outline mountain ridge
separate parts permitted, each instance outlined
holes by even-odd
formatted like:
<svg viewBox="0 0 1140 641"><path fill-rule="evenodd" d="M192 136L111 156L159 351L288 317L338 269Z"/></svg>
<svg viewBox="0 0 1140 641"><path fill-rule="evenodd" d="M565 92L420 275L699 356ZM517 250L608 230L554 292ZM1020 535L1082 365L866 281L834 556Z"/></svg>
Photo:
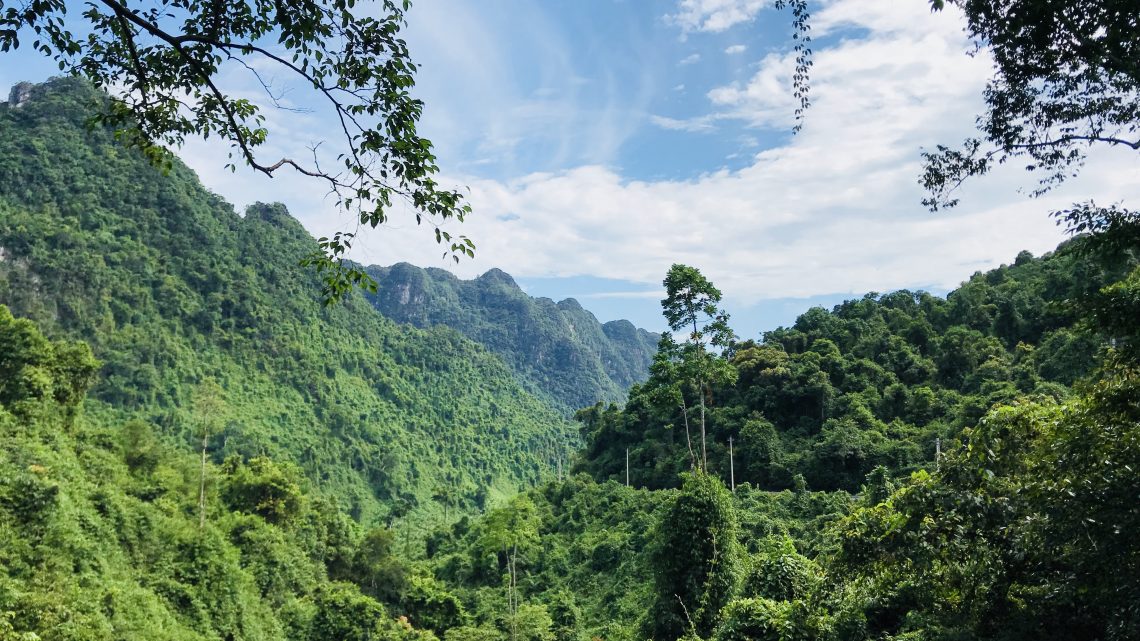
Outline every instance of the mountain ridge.
<svg viewBox="0 0 1140 641"><path fill-rule="evenodd" d="M388 267L375 265L364 268L378 283L377 292L366 297L378 311L392 320L422 328L442 325L450 327L502 357L528 389L553 401L567 413L600 401L620 402L631 385L645 380L660 335L635 327L630 321L600 322L573 297L558 301L545 297L531 297L522 290L511 275L495 267L472 279L461 279L446 270L397 263Z"/></svg>
<svg viewBox="0 0 1140 641"><path fill-rule="evenodd" d="M508 495L549 475L577 440L576 430L547 403L519 386L502 360L450 329L401 327L380 315L356 292L336 306L322 307L318 277L299 263L317 245L282 205L255 203L243 215L200 184L192 171L178 161L165 173L114 141L111 131L85 126L90 106L102 97L78 80L58 79L30 88L22 105L0 107L0 248L0 303L39 324L50 337L86 340L104 365L88 403L125 421L137 417L155 424L163 437L186 448L200 448L193 398L208 379L224 388L227 410L207 449L213 459L267 455L293 462L363 522L397 518L408 509L433 512L439 495L453 507L476 509L490 498Z"/></svg>

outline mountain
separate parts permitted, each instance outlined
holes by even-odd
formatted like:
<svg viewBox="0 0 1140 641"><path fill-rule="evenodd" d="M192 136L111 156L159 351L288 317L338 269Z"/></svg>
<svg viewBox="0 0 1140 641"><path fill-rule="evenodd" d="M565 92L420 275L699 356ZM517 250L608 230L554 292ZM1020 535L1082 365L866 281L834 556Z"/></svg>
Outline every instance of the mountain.
<svg viewBox="0 0 1140 641"><path fill-rule="evenodd" d="M209 458L266 456L297 463L316 486L365 523L398 518L409 511L442 512L456 506L474 510L493 497L508 495L551 474L576 441L576 430L545 401L519 385L512 372L497 356L445 326L419 329L392 323L354 293L341 305L322 307L316 275L298 265L317 246L312 238L280 205L254 204L242 215L198 182L193 172L177 161L166 173L114 141L111 132L85 126L99 95L79 81L58 78L43 85L22 88L19 101L0 107L0 300L15 316L32 319L51 337L88 342L102 365L87 408L120 423L136 418L154 425L163 439L184 448L199 448L206 427Z"/></svg>
<svg viewBox="0 0 1140 641"><path fill-rule="evenodd" d="M402 262L390 267L371 266L366 270L379 283L377 292L368 296L374 307L390 319L422 328L448 326L503 358L528 388L549 398L570 412L598 401L621 401L632 384L645 380L660 336L639 328L624 320L601 323L572 298L561 301L527 296L509 274L494 268L474 280L462 280L439 268L422 269Z"/></svg>
<svg viewBox="0 0 1140 641"><path fill-rule="evenodd" d="M280 205L255 204L240 217L177 162L165 174L83 123L98 95L73 80L21 87L0 118L0 639L62 641L169 639L191 641L499 641L820 639L827 641L1139 639L1140 530L1140 360L1136 352L1140 298L1140 214L1114 211L1081 224L1092 230L1038 259L1023 251L1010 265L974 275L946 298L904 290L809 310L789 326L728 348L711 391L700 385L710 433L708 470L693 470L680 433L697 418L691 374L668 349L656 356L651 379L632 385L624 407L599 403L578 413L585 437L577 475L551 480L553 463L578 444L569 425L494 352L429 317L420 288L395 292L402 305L419 309L425 329L394 323L357 293L330 309L319 304L317 278L297 265L314 241ZM484 276L500 320L526 318L511 278L496 270ZM509 324L498 339L506 344L524 334Z"/></svg>
<svg viewBox="0 0 1140 641"><path fill-rule="evenodd" d="M871 293L828 309L811 308L789 326L727 349L726 364L737 376L709 393L709 474L690 468L678 392L686 394L691 426L699 420L693 390L660 356L649 381L633 386L624 407L598 405L579 412L586 441L576 475L529 490L475 520L463 521L429 536L427 550L434 576L470 606L474 619L447 638L497 638L495 630L543 630L557 639L818 639L830 641L913 640L1136 639L1139 548L1130 533L1140 524L1134 500L1140 488L1140 375L1134 345L1140 286L1139 215L1109 243L1080 235L1040 258L1023 251L1008 265L975 274L945 298L919 292ZM513 616L494 592L512 595L508 572L523 603Z"/></svg>

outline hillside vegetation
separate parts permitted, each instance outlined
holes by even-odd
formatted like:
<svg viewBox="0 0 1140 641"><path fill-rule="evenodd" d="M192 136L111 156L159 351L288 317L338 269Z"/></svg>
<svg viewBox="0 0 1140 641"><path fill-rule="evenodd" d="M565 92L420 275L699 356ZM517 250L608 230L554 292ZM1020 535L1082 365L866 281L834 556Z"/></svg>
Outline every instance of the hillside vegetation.
<svg viewBox="0 0 1140 641"><path fill-rule="evenodd" d="M124 422L135 418L154 423L165 440L197 448L193 396L209 378L225 390L214 412L217 429L207 441L209 458L268 456L297 463L311 479L363 523L399 517L418 506L423 511L481 507L489 496L505 496L552 473L558 458L567 459L576 434L558 412L522 388L502 361L452 330L399 327L376 312L358 295L340 305L322 308L316 275L298 265L316 243L279 205L253 205L241 217L178 162L166 174L114 142L109 132L84 127L91 103L99 97L76 80L56 80L36 88L22 107L0 107L0 301L16 315L36 320L49 335L85 340L103 365L90 397Z"/></svg>
<svg viewBox="0 0 1140 641"><path fill-rule="evenodd" d="M1079 237L1039 260L1023 253L1012 265L976 275L945 299L907 292L870 296L826 310L809 310L794 325L707 355L733 372L709 393L711 448L707 471L685 443L684 420L697 440L699 386L690 377L696 370L667 338L648 383L634 387L624 408L600 404L579 414L588 443L578 467L592 473L533 491L469 524L465 521L429 540L435 576L462 598L475 619L456 638L505 639L709 639L713 641L1122 640L1140 636L1140 545L1128 534L1140 526L1135 497L1140 490L1140 377L1138 371L1140 264L1140 219L1130 214L1116 233ZM731 491L726 437L735 438L736 489ZM624 486L626 447L632 488ZM934 438L941 438L942 457L936 460Z"/></svg>
<svg viewBox="0 0 1140 641"><path fill-rule="evenodd" d="M405 581L406 570L390 554L392 534L383 528L366 529L336 509L334 502L310 491L311 485L294 465L259 457L244 460L235 454L221 465L202 464L182 448L166 446L157 427L138 418L125 422L98 403L84 409L84 392L98 381L98 365L85 343L49 341L31 321L16 319L0 305L0 470L0 640L197 640L232 639L259 640L386 639L408 641L434 638L413 628L372 597L388 598L396 583ZM205 482L205 501L199 502L199 485ZM385 590L368 589L381 582Z"/></svg>
<svg viewBox="0 0 1140 641"><path fill-rule="evenodd" d="M442 641L1129 641L1140 637L1140 474L1140 215L1080 206L1059 216L1076 237L1042 258L1021 253L1012 264L974 275L946 298L906 291L863 296L828 310L816 308L756 341L735 338L717 290L695 268L676 264L666 277L665 316L675 334L662 336L643 382L632 385L622 404L600 401L578 412L577 428L533 388L569 362L587 377L557 389L578 396L620 380L604 363L605 343L591 339L531 368L511 343L529 335L540 353L564 338L579 311L525 298L501 272L439 286L441 275L397 265L393 292L416 327L386 319L363 295L322 307L319 278L298 265L316 243L280 206L256 204L240 217L177 162L164 173L83 123L96 94L76 81L58 80L32 89L23 104L0 109L0 641L147 640ZM484 346L432 319L448 309ZM450 292L484 301L428 308ZM501 326L514 309L525 323Z"/></svg>
<svg viewBox="0 0 1140 641"><path fill-rule="evenodd" d="M495 268L473 280L460 280L447 271L433 268L423 269L403 263L388 267L369 266L365 271L378 282L378 291L367 298L389 319L423 328L441 325L454 329L498 355L512 367L524 385L566 410L568 414L601 400L609 402L621 401L631 385L645 380L659 337L622 320L601 324L573 298L556 302L546 298L533 298L524 293L509 275Z"/></svg>
<svg viewBox="0 0 1140 641"><path fill-rule="evenodd" d="M1066 399L1073 384L1092 373L1107 338L1083 322L1079 301L1124 276L1136 264L1133 259L1106 266L1080 251L1086 239L1076 239L1038 259L1023 251L1012 264L975 275L944 299L922 292L897 291L850 300L830 310L811 308L790 327L767 332L761 340L736 342L723 354L733 382L716 386L709 393L709 469L729 483L728 439L735 440L735 480L774 490L792 488L795 475L802 475L811 489L857 491L869 471L881 465L898 474L929 466L934 459L937 438L947 442L975 423L992 407L1028 395ZM682 409L662 391L675 383L671 369L659 365L648 382L634 387L624 407L602 404L579 413L587 446L579 468L598 479L624 479L627 447L634 485L669 488L678 484L678 473L689 468ZM692 389L684 390L691 413L697 401Z"/></svg>

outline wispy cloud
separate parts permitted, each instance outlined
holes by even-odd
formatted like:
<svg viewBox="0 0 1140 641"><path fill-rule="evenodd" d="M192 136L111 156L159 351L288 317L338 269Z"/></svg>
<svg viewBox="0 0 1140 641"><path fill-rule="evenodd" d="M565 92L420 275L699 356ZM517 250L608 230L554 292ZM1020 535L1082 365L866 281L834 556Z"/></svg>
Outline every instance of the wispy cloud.
<svg viewBox="0 0 1140 641"><path fill-rule="evenodd" d="M588 163L609 163L640 121L646 99L642 86L619 77L613 68L620 64L641 64L631 56L609 59L582 57L582 47L542 2L524 0L507 6L489 6L465 0L435 0L415 4L409 15L408 40L419 64L416 91L426 104L422 130L429 132L441 158L451 159L456 170L475 171L474 159L492 159L492 163L478 168L481 173L494 169L503 176L516 175L536 169ZM515 28L525 22L527 29Z"/></svg>
<svg viewBox="0 0 1140 641"><path fill-rule="evenodd" d="M693 53L680 60L678 64L683 66L693 64L701 60L701 55L698 53Z"/></svg>
<svg viewBox="0 0 1140 641"><path fill-rule="evenodd" d="M770 4L769 0L681 0L675 14L666 17L685 31L696 31L719 32L741 23L751 21L766 6Z"/></svg>
<svg viewBox="0 0 1140 641"><path fill-rule="evenodd" d="M656 115L650 115L649 119L652 124L667 130L695 132L706 132L714 130L715 117L711 116L705 116L689 119L678 119Z"/></svg>
<svg viewBox="0 0 1140 641"><path fill-rule="evenodd" d="M641 290L635 291L601 292L584 293L573 296L574 298L583 299L658 299L664 298L665 294L665 290L651 290L649 291Z"/></svg>
<svg viewBox="0 0 1140 641"><path fill-rule="evenodd" d="M747 50L747 46L742 44L734 44L724 49L724 53L731 55L735 55L744 53Z"/></svg>

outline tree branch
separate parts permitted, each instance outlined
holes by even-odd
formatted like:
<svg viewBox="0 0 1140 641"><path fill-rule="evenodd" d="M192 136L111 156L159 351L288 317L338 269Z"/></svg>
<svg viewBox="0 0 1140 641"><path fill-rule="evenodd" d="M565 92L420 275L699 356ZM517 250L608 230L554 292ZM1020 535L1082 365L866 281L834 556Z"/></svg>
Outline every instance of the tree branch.
<svg viewBox="0 0 1140 641"><path fill-rule="evenodd" d="M1134 141L1130 141L1110 136L1084 135L1071 134L1056 139L1030 143L1026 143L1006 145L1004 149L1021 149L1030 150L1045 147L1065 145L1070 143L1083 141L1092 142L1101 142L1114 145L1119 145L1128 147L1134 150L1140 150L1140 140Z"/></svg>
<svg viewBox="0 0 1140 641"><path fill-rule="evenodd" d="M145 31L170 44L179 55L196 69L201 80L206 83L210 91L218 102L232 130L234 137L240 148L243 156L251 167L268 175L272 175L265 168L258 164L249 147L230 105L226 98L215 85L212 76L203 66L201 61L190 55L176 39L153 23L144 20L115 0L99 0L110 9L121 19L125 19L137 25Z"/></svg>

